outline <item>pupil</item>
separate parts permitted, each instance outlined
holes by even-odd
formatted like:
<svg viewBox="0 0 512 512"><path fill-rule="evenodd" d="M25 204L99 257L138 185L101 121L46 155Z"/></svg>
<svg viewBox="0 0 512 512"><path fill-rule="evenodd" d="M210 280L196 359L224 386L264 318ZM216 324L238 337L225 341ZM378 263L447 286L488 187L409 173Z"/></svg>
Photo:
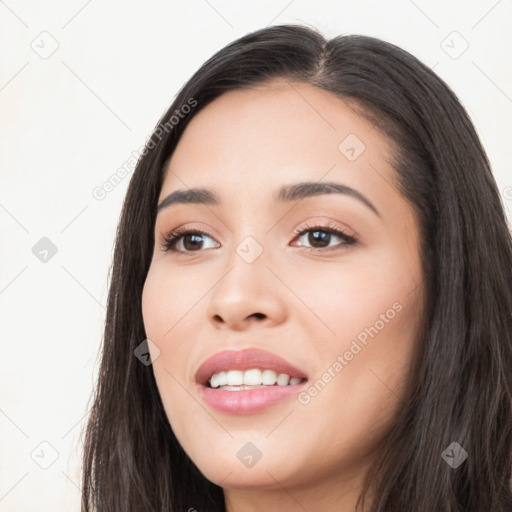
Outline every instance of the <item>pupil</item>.
<svg viewBox="0 0 512 512"><path fill-rule="evenodd" d="M313 246L319 242L321 242L319 243L326 242L327 239L327 246L329 241L327 237L330 237L330 233L327 233L323 231L313 231L312 233L311 231L309 243ZM319 235L317 234L321 234L320 236L316 236L314 235Z"/></svg>
<svg viewBox="0 0 512 512"><path fill-rule="evenodd" d="M202 243L202 239L201 235L194 234L190 234L186 236L185 236L183 241L184 241L185 248L188 250L191 248L193 249L194 247L196 248ZM191 247L188 247L187 240L190 239L194 239L194 241L191 246Z"/></svg>

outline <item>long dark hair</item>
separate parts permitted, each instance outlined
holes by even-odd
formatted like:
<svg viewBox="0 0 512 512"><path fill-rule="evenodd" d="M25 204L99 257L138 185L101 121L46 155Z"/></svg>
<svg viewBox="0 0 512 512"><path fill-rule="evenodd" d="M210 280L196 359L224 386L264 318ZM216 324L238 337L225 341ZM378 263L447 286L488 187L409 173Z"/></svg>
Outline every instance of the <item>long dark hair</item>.
<svg viewBox="0 0 512 512"><path fill-rule="evenodd" d="M419 218L426 304L425 319L410 384L410 397L404 405L366 480L366 496L371 496L371 511L471 512L511 512L512 414L512 240L497 187L485 152L467 113L447 84L411 54L392 44L363 35L343 35L327 40L313 28L297 25L282 25L258 30L235 41L211 56L182 88L148 140L131 179L120 218L113 261L100 370L84 441L82 511L116 511L224 511L223 489L206 479L182 449L167 420L151 367L143 365L134 355L134 350L146 338L141 309L141 297L154 246L154 225L164 168L189 121L209 103L227 91L255 87L277 78L311 84L351 102L389 138L398 188L413 206ZM455 469L441 456L454 441L468 453L467 459Z"/></svg>

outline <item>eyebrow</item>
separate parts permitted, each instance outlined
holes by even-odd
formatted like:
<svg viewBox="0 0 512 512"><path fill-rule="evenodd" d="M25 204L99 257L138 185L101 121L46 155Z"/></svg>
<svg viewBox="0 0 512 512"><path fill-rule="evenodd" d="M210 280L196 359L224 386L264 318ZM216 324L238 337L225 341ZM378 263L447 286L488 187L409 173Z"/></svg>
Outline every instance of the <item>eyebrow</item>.
<svg viewBox="0 0 512 512"><path fill-rule="evenodd" d="M346 185L334 182L302 182L283 186L279 190L277 196L278 202L290 202L314 196L334 193L347 195L356 198L370 209L378 216L381 216L375 206L363 195L358 191ZM219 205L221 201L214 191L204 188L190 188L185 190L178 190L171 193L162 200L158 207L157 213L171 206L181 204L192 204Z"/></svg>

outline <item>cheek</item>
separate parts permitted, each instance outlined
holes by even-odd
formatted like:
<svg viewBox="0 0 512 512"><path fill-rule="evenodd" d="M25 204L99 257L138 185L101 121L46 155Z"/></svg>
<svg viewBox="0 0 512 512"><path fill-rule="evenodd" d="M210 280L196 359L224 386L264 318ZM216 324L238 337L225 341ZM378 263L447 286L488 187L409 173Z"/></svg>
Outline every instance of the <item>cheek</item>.
<svg viewBox="0 0 512 512"><path fill-rule="evenodd" d="M326 460L332 457L331 464L336 465L341 457L370 452L378 446L386 432L392 427L395 416L405 401L410 364L416 345L417 322L415 317L419 304L406 285L385 293L381 290L344 300L344 311L338 310L338 321L333 326L337 333L336 338L324 338L324 342L316 348L317 360L321 362L311 384L299 398L304 407L304 419L309 425L308 434L317 439L338 439L339 450L330 453L325 445Z"/></svg>
<svg viewBox="0 0 512 512"><path fill-rule="evenodd" d="M187 312L193 303L198 301L199 287L190 285L186 278L178 271L168 272L163 264L157 264L150 267L142 292L142 314L146 333L150 339L163 340L169 338L170 331Z"/></svg>
<svg viewBox="0 0 512 512"><path fill-rule="evenodd" d="M187 333L192 332L193 324L196 319L191 305L198 302L196 287L187 286L187 282L179 272L165 273L158 266L154 266L149 270L142 293L142 315L147 338L152 341L150 348L153 363L152 367L159 392L169 420L172 424L174 413L180 418L190 406L190 397L183 387L189 385L186 380L187 372L193 352L194 345L188 342ZM154 357L155 350L151 350L151 346L156 346L158 351L158 357Z"/></svg>
<svg viewBox="0 0 512 512"><path fill-rule="evenodd" d="M169 395L169 387L173 382L166 382L175 370L168 364L176 359L176 355L171 346L173 331L173 325L177 323L176 312L177 303L174 299L172 291L176 289L169 281L150 268L142 293L142 314L146 337L152 341L149 345L152 361L152 366L155 377L164 405Z"/></svg>
<svg viewBox="0 0 512 512"><path fill-rule="evenodd" d="M142 314L144 327L146 336L153 343L149 343L149 349L154 367L159 358L162 356L162 352L161 333L165 330L164 315L166 307L164 296L161 292L161 287L154 278L153 280L151 274L148 274L143 290L141 301ZM154 347L158 347L158 352Z"/></svg>
<svg viewBox="0 0 512 512"><path fill-rule="evenodd" d="M316 335L311 331L312 339L321 337L327 344L336 344L336 349L342 349L344 344L358 336L364 340L366 329L376 325L377 329L390 331L388 326L402 322L404 318L414 316L414 309L409 313L407 306L414 298L414 289L421 281L420 268L413 261L405 260L402 255L389 251L365 255L359 254L352 259L344 261L338 265L319 265L315 270L291 269L285 276L285 280L302 300L298 302L296 297L290 297L290 304L297 304L297 310L306 308L311 311L302 320L305 329L309 331L316 327Z"/></svg>
<svg viewBox="0 0 512 512"><path fill-rule="evenodd" d="M309 303L317 307L315 312L332 332L316 337L317 345L314 349L321 364L315 376L318 380L318 386L310 389L312 395L304 397L304 401L315 401L320 409L329 408L329 404L337 403L332 414L350 415L356 423L362 422L370 427L386 419L400 403L409 375L409 369L418 341L417 333L420 326L420 313L423 307L421 292L422 288L421 267L417 258L405 258L404 253L392 248L370 256L367 260L351 261L351 265L330 270L325 276L321 271L314 277L309 277L304 283ZM311 339L315 339L312 321L304 324L304 329L309 329Z"/></svg>

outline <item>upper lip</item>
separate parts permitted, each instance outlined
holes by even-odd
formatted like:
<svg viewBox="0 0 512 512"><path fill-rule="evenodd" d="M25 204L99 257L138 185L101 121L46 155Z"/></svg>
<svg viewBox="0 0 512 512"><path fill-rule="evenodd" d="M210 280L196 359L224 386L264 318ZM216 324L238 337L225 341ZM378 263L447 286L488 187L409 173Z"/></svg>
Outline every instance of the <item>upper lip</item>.
<svg viewBox="0 0 512 512"><path fill-rule="evenodd" d="M305 373L284 359L270 352L254 348L240 350L228 350L222 351L214 355L201 364L195 375L196 382L206 386L208 381L213 374L223 371L236 370L246 370L254 368L269 369L273 370L278 374L283 373L287 374L292 378L307 378Z"/></svg>

